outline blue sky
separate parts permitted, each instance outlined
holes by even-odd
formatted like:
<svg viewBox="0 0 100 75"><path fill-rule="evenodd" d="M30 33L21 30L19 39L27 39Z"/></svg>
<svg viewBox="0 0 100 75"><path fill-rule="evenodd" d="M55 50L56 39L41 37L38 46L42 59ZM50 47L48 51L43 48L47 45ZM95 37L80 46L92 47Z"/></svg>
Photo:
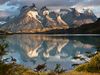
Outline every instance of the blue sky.
<svg viewBox="0 0 100 75"><path fill-rule="evenodd" d="M0 17L5 17L11 15L18 15L19 13L19 9L24 5L29 5L29 6L33 4L31 3L35 3L38 8L42 8L41 7L46 5L46 6L58 8L56 9L60 8L64 8L62 7L66 8L75 7L78 11L82 11L83 8L89 8L94 11L95 14L99 17L100 17L100 0L0 0Z"/></svg>

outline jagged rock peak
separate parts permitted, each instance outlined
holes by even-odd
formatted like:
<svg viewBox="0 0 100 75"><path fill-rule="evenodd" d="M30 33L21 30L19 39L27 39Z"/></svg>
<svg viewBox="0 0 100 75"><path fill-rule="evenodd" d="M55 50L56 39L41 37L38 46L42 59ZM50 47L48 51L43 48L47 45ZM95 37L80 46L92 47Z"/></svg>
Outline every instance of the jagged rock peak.
<svg viewBox="0 0 100 75"><path fill-rule="evenodd" d="M92 10L90 9L83 9L84 13L85 14L89 15L93 15L94 14Z"/></svg>
<svg viewBox="0 0 100 75"><path fill-rule="evenodd" d="M26 6L28 5L23 6L20 11L20 15L23 15L21 14L26 13L31 10L32 11L37 11L37 9L34 3L30 6Z"/></svg>
<svg viewBox="0 0 100 75"><path fill-rule="evenodd" d="M50 10L45 6L44 6L40 9L43 10Z"/></svg>

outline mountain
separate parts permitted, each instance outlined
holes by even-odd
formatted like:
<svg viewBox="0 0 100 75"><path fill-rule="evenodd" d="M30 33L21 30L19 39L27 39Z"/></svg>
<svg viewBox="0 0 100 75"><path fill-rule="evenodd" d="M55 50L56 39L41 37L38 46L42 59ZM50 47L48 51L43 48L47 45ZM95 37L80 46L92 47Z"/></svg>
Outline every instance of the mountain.
<svg viewBox="0 0 100 75"><path fill-rule="evenodd" d="M58 17L59 21L56 21L52 19L49 15L49 12L46 7L42 9L42 11L43 15L41 17L38 12L38 11L35 6L34 4L31 6L26 6L22 7L22 10L21 8L20 13L18 17L16 17L11 20L10 20L5 24L0 27L1 32L2 31L5 31L11 33L30 33L43 32L55 29L65 29L69 28L67 23L66 23L61 19L60 14ZM48 22L46 24L45 22L43 26L43 24L42 20L41 22L42 19Z"/></svg>
<svg viewBox="0 0 100 75"><path fill-rule="evenodd" d="M64 30L65 29L57 30L53 30L46 32L42 33L44 34L100 34L100 17L95 23L85 24L84 24L79 27L75 28L71 28ZM54 32L55 32L56 33L54 33Z"/></svg>
<svg viewBox="0 0 100 75"><path fill-rule="evenodd" d="M6 18L4 17L0 17L0 25L1 25L5 23L6 23Z"/></svg>
<svg viewBox="0 0 100 75"><path fill-rule="evenodd" d="M5 21L0 21L0 25L2 25L6 23Z"/></svg>
<svg viewBox="0 0 100 75"><path fill-rule="evenodd" d="M20 31L24 32L25 30L25 32L29 31L29 32L34 29L37 28L37 29L41 29L42 27L42 26L41 22L35 17L38 16L38 13L35 7L33 6L29 6L31 7L23 7L21 10L21 11L20 15L12 20L11 20L5 24L1 27L3 31L4 30L5 30L9 32L15 32L13 33L22 32Z"/></svg>
<svg viewBox="0 0 100 75"><path fill-rule="evenodd" d="M35 4L31 5L33 6L23 6L20 11L20 14L18 16L9 18L8 16L7 20L8 19L7 23L4 24L0 26L0 31L3 32L3 30L6 34L7 32L10 33L49 33L47 32L52 33L58 33L58 32L62 33L73 33L73 30L76 29L77 29L77 31L80 29L84 28L84 24L94 23L97 19L97 18L91 10L84 10L84 13L82 13L78 12L75 8L71 8L65 11L66 10L61 10L61 11L57 13L58 12L50 12L48 8L45 6L40 9L42 10L37 10L37 7L36 9ZM57 29L57 32L55 32L53 31L56 31ZM90 28L92 28L91 25ZM81 29L80 31L82 31ZM66 13L63 13L64 12ZM88 30L88 27L87 28Z"/></svg>
<svg viewBox="0 0 100 75"><path fill-rule="evenodd" d="M83 33L88 34L86 33L91 34L92 33L96 34L100 34L100 17L95 23L85 24L77 28L76 27L76 32L79 33Z"/></svg>
<svg viewBox="0 0 100 75"><path fill-rule="evenodd" d="M77 27L83 25L81 24L86 24L95 22L97 19L97 18L93 12L92 10L88 9L84 9L84 12L82 13L78 12L75 8L72 8L68 9L61 9L60 12L63 20L69 24L71 28L72 27Z"/></svg>

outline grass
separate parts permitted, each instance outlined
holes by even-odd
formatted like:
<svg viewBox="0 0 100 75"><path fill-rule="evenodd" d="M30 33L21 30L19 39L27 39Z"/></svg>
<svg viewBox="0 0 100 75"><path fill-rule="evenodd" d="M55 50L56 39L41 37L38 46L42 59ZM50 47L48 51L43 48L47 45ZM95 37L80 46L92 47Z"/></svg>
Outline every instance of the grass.
<svg viewBox="0 0 100 75"><path fill-rule="evenodd" d="M71 71L70 72L59 74L60 75L100 75L99 73L95 73L83 72Z"/></svg>
<svg viewBox="0 0 100 75"><path fill-rule="evenodd" d="M75 71L80 71L78 72L82 71L85 72L89 72L96 73L94 72L99 73L100 73L100 53L95 56L91 58L90 62L86 63L81 65L76 68L75 67Z"/></svg>
<svg viewBox="0 0 100 75"><path fill-rule="evenodd" d="M10 64L5 64L1 62L0 65L0 75L20 75L25 72L29 70L23 67L23 66L12 63Z"/></svg>
<svg viewBox="0 0 100 75"><path fill-rule="evenodd" d="M48 72L35 72L30 69L28 69L21 65L13 64L15 63L7 64L0 63L0 75L100 75L100 73L95 73L87 72L83 72L73 71L75 70L72 71L60 73L52 72L54 71Z"/></svg>

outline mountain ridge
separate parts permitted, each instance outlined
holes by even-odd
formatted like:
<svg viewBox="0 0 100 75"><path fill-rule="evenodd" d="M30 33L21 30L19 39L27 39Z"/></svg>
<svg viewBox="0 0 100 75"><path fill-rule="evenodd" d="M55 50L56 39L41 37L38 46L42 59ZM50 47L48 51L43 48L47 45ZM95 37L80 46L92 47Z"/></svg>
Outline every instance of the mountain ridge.
<svg viewBox="0 0 100 75"><path fill-rule="evenodd" d="M56 29L58 33L58 30L65 30L61 32L64 33L62 32L66 33L67 30L69 33L73 33L68 31L72 30L71 31L76 28L78 31L78 27L80 29L83 25L83 29L84 28L83 24L85 23L86 24L95 22L97 18L96 17L92 11L90 12L89 12L90 10L85 11L84 15L80 13L74 8L71 8L70 11L67 12L70 13L69 16L71 17L70 20L71 18L74 23L76 21L77 24L73 25L73 27L70 27L70 24L67 22L65 21L68 20L68 15L68 14L61 15L63 14L55 12L50 12L48 8L46 6L42 7L41 11L42 15L40 15L40 14L36 7L35 8L35 4L31 5L33 6L23 6L21 10L20 9L20 13L19 16L16 17L11 20L10 20L6 23L1 26L0 25L0 29L1 33L2 31L10 33L43 33L51 31L56 31ZM62 16L67 16L67 18L63 19L65 18ZM79 23L79 24L77 23L78 21ZM88 17L85 16L87 15ZM83 15L83 17L81 16ZM85 17L85 21L84 19Z"/></svg>
<svg viewBox="0 0 100 75"><path fill-rule="evenodd" d="M98 18L98 19L95 23L85 24L84 24L79 27L75 28L71 28L64 30L65 29L57 30L52 30L47 32L39 33L38 34L100 34L100 18ZM54 33L54 32L55 32L56 33Z"/></svg>

